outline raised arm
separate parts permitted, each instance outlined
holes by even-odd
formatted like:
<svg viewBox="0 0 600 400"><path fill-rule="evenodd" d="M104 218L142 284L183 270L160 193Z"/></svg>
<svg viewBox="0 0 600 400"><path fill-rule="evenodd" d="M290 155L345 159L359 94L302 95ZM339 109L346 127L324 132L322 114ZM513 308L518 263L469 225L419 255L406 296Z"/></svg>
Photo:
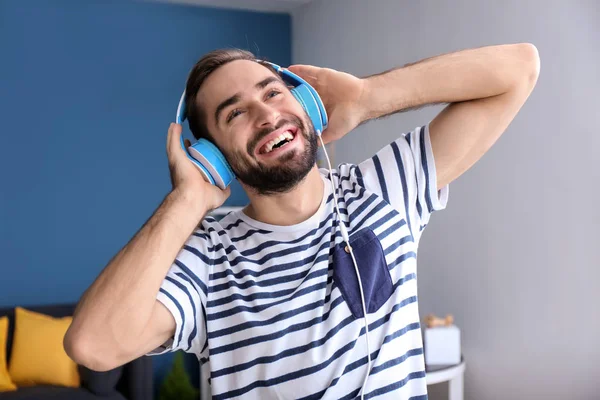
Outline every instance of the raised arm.
<svg viewBox="0 0 600 400"><path fill-rule="evenodd" d="M434 57L366 79L363 101L365 112L365 120L416 108L430 104L450 103L431 123L429 128L437 175L437 187L441 188L457 178L475 163L496 141L512 121L531 93L537 81L540 65L537 49L532 44L511 44L464 50Z"/></svg>
<svg viewBox="0 0 600 400"><path fill-rule="evenodd" d="M437 175L437 187L442 188L466 171L491 147L508 126L527 99L536 84L540 67L538 52L532 44L520 43L469 49L437 56L364 78L358 78L350 74L331 69L305 65L291 65L289 70L300 75L317 90L324 103L329 116L329 127L322 133L325 143L339 139L358 125L366 121L432 104L449 104L431 123L429 128Z"/></svg>
<svg viewBox="0 0 600 400"><path fill-rule="evenodd" d="M168 133L167 151L173 184L173 190L139 231L113 258L78 303L71 326L65 335L64 346L67 353L74 361L93 370L103 371L112 369L153 350L172 337L176 326L173 316L165 306L157 300L157 294L163 281L181 248L208 211L221 205L230 193L205 182L199 173L185 155L180 145L181 126L172 124Z"/></svg>

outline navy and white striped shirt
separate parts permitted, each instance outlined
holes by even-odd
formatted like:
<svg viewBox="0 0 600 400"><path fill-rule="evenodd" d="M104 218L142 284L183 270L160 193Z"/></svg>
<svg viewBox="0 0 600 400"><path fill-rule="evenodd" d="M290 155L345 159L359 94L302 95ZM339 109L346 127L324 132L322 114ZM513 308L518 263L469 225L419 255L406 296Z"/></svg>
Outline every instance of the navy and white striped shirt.
<svg viewBox="0 0 600 400"><path fill-rule="evenodd" d="M320 169L325 191L320 208L312 217L294 226L274 226L251 219L242 212L232 212L219 221L208 216L185 244L168 273L157 297L172 313L177 323L173 340L151 354L180 350L196 354L200 362L202 398L291 399L350 399L358 395L363 381L367 360L364 323L360 294L353 266L344 255L328 170ZM433 211L445 209L449 187L437 191L435 167L427 124L401 137L358 165L340 164L333 175L342 218L347 225L362 279L369 322L369 334L372 363L364 398L427 398L425 368L417 302L417 248L421 234Z"/></svg>

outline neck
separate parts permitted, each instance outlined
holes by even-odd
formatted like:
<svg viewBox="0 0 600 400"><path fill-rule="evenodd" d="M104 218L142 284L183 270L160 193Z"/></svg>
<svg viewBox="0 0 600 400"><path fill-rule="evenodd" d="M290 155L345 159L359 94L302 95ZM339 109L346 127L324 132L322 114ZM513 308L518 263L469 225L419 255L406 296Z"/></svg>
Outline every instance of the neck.
<svg viewBox="0 0 600 400"><path fill-rule="evenodd" d="M247 216L256 220L267 224L285 226L297 224L306 220L316 213L320 206L324 192L324 184L316 165L315 165L301 182L294 188L290 191L282 194L263 196L245 187L250 203L243 211Z"/></svg>

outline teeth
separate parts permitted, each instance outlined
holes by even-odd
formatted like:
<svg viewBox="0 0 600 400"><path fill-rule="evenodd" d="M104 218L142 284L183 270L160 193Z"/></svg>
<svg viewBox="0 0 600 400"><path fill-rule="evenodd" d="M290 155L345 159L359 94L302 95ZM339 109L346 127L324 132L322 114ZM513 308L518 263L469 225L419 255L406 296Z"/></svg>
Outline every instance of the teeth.
<svg viewBox="0 0 600 400"><path fill-rule="evenodd" d="M292 139L293 141L293 135L288 131L283 132L285 133L280 134L277 138L273 139L265 145L265 153L268 153L272 151L273 147L282 141L286 139L291 141Z"/></svg>

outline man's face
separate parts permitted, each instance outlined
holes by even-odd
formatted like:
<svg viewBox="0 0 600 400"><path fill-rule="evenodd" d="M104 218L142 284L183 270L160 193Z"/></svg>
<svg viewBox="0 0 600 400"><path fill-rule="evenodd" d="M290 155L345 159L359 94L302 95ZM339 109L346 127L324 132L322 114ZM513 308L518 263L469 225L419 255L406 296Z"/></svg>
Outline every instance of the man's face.
<svg viewBox="0 0 600 400"><path fill-rule="evenodd" d="M207 127L216 145L222 152L239 180L261 194L282 193L292 188L305 177L316 162L317 140L312 123L304 110L281 79L264 66L252 61L237 60L220 67L207 78L198 94L198 103L205 111Z"/></svg>

